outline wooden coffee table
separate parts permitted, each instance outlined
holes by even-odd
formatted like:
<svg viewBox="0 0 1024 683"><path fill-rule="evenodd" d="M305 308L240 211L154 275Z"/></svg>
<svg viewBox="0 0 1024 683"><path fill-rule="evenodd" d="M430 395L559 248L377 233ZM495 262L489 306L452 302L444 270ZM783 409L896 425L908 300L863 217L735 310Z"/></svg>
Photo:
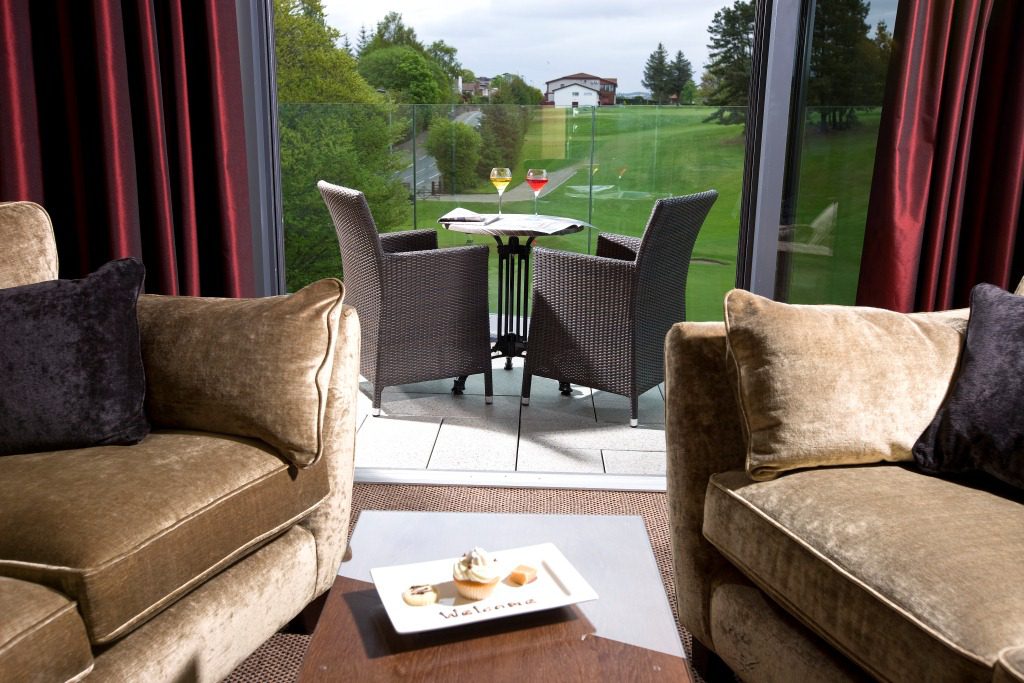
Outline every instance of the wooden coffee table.
<svg viewBox="0 0 1024 683"><path fill-rule="evenodd" d="M534 680L585 681L608 680L693 681L641 518L624 516L550 515L381 511L362 511L350 544L351 558L343 563L320 617L301 670L299 681L417 681L473 678L524 683ZM494 550L545 543L553 542L599 594L597 601L451 628L404 635L396 633L371 582L369 569L459 556L474 545Z"/></svg>

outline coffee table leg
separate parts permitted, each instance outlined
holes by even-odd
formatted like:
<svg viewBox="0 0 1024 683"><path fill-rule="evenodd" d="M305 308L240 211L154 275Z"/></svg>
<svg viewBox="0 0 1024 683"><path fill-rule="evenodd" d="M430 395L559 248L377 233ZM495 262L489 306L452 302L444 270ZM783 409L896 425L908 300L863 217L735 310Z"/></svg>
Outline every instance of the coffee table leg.
<svg viewBox="0 0 1024 683"><path fill-rule="evenodd" d="M453 386L451 391L455 395L462 395L465 389L465 383L468 376L458 376L454 381Z"/></svg>

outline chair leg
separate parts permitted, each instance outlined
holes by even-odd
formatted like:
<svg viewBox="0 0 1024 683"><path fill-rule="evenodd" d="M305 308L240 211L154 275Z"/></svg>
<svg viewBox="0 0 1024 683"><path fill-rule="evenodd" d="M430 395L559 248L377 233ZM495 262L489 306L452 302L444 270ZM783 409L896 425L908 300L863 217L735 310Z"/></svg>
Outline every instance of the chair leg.
<svg viewBox="0 0 1024 683"><path fill-rule="evenodd" d="M630 396L631 408L631 414L630 425L632 429L638 426L638 395L634 393Z"/></svg>
<svg viewBox="0 0 1024 683"><path fill-rule="evenodd" d="M492 371L491 369L487 369L484 374L485 384L485 404L490 405L493 403L493 382Z"/></svg>
<svg viewBox="0 0 1024 683"><path fill-rule="evenodd" d="M380 416L381 410L381 396L383 387L378 388L375 384L374 389L372 411L372 415L376 417Z"/></svg>
<svg viewBox="0 0 1024 683"><path fill-rule="evenodd" d="M524 406L529 406L532 377L533 376L524 370L521 394L521 404Z"/></svg>

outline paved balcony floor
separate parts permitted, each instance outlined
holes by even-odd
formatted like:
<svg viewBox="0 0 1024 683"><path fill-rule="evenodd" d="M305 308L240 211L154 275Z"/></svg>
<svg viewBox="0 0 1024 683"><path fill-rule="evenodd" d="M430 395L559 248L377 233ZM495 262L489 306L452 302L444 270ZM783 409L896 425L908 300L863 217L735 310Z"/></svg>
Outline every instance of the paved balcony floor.
<svg viewBox="0 0 1024 683"><path fill-rule="evenodd" d="M357 474L389 472L397 479L417 480L416 473L450 474L452 483L471 481L473 473L530 473L536 475L603 474L608 481L621 476L641 482L648 476L652 488L658 488L665 475L664 406L663 387L656 387L639 397L639 427L629 427L629 398L573 385L572 396L562 396L555 381L537 377L533 378L530 406L520 406L523 359L515 359L512 370L504 370L504 360L494 360L494 404L485 405L483 374L469 377L464 395L451 394L452 380L438 380L384 389L380 417L371 416L371 384L361 383L356 448Z"/></svg>

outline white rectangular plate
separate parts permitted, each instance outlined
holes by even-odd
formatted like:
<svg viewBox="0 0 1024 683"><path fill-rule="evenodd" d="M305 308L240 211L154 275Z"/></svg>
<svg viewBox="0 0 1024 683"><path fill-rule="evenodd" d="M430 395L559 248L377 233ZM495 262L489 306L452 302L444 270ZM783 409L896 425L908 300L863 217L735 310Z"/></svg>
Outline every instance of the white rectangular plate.
<svg viewBox="0 0 1024 683"><path fill-rule="evenodd" d="M598 595L553 543L543 544L490 552L498 567L501 579L492 593L486 599L475 601L467 600L458 594L452 576L453 565L459 558L455 557L433 561L371 569L371 576L392 624L398 633L411 633L445 628L554 608L596 599ZM433 584L439 595L438 603L426 606L409 606L402 598L403 591L416 584ZM508 580L508 574L520 563L537 568L537 580L520 587Z"/></svg>

